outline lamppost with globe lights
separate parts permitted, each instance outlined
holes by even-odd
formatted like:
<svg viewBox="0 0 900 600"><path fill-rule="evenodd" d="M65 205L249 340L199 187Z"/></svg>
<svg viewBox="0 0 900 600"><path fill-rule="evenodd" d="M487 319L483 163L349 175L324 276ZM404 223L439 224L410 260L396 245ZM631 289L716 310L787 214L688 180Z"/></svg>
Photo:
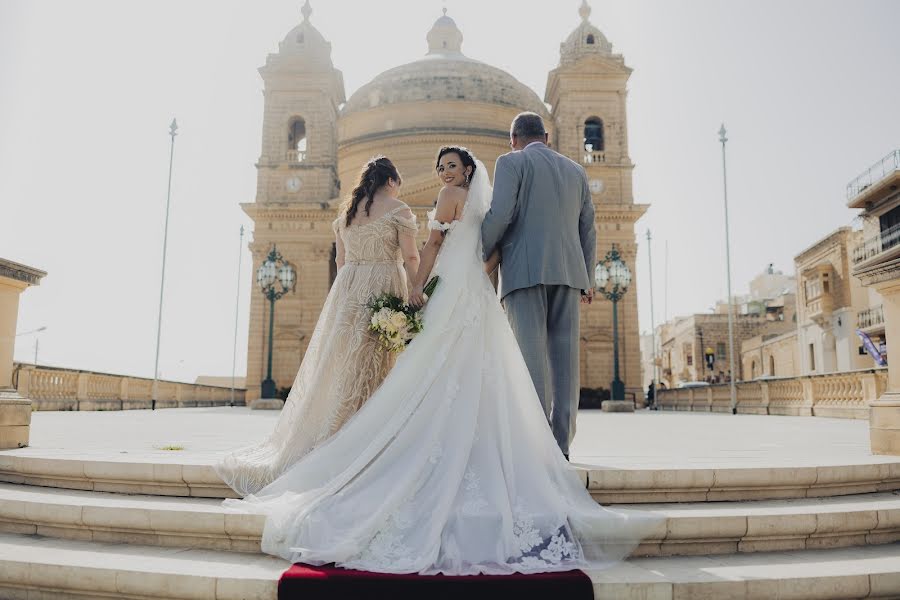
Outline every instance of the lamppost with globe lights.
<svg viewBox="0 0 900 600"><path fill-rule="evenodd" d="M611 384L611 400L625 400L625 383L620 379L619 366L618 321L617 303L624 296L631 282L632 276L630 269L622 259L617 248L614 246L598 264L595 269L596 286L602 295L613 303L613 343L614 365L614 378Z"/></svg>
<svg viewBox="0 0 900 600"><path fill-rule="evenodd" d="M257 282L263 294L270 304L269 320L268 362L266 379L261 383L261 399L272 399L276 397L276 384L272 377L274 317L275 302L285 295L289 291L293 291L295 283L295 272L293 267L285 261L274 245L272 249L265 260L258 269L256 274Z"/></svg>

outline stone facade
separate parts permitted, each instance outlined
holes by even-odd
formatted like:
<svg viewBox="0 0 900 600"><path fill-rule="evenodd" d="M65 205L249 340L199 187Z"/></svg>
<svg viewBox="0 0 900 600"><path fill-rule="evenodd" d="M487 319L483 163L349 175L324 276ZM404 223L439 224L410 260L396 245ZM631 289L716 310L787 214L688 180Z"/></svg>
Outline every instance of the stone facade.
<svg viewBox="0 0 900 600"><path fill-rule="evenodd" d="M31 411L31 402L17 393L13 383L13 357L20 295L29 286L38 285L46 273L40 270L0 258L0 450L27 446L29 442Z"/></svg>
<svg viewBox="0 0 900 600"><path fill-rule="evenodd" d="M711 379L726 380L730 374L730 360L728 354L728 314L714 314L698 314L677 318L661 327L661 382L668 388L677 387L678 384L690 381L706 381ZM765 318L757 314L752 315L735 315L734 326L735 349L740 348L743 341L757 336L766 326ZM707 353L713 356L711 368L706 361ZM736 366L741 364L736 360Z"/></svg>
<svg viewBox="0 0 900 600"><path fill-rule="evenodd" d="M867 323L872 328L879 327L886 346L888 362L888 383L885 390L871 406L870 417L870 442L873 453L900 455L900 363L895 357L900 356L900 148L888 154L848 184L847 189L848 207L860 210L863 223L863 233L851 254L852 275L868 288L877 292L882 299L881 324Z"/></svg>
<svg viewBox="0 0 900 600"><path fill-rule="evenodd" d="M411 206L421 222L441 187L433 171L433 159L439 146L450 143L468 146L492 174L496 157L508 151L508 126L514 116L525 109L544 115L555 148L586 167L595 201L599 259L615 245L634 274L636 252L634 224L648 206L633 203L632 164L628 151L625 103L630 69L589 19L590 7L581 6L581 23L561 46L560 65L549 74L544 103L538 95L504 71L468 58L462 52L462 33L445 13L427 35L428 53L423 59L383 72L345 100L343 78L331 62L331 46L310 22L311 9L306 3L301 24L290 31L260 71L265 87L262 151L258 164L257 200L241 205L255 223L251 247L255 271L274 244L297 271L297 288L275 304L273 377L281 389L291 386L335 274L331 224L342 201L355 185L361 166L374 154L385 154L395 162L403 178L401 198ZM605 300L582 306L581 386L607 389L612 378L612 306ZM642 393L636 288L632 288L619 304L621 375L629 392ZM247 377L247 401L256 399L266 370L269 305L258 291L251 300Z"/></svg>
<svg viewBox="0 0 900 600"><path fill-rule="evenodd" d="M797 330L793 330L783 334L776 334L760 335L744 341L741 346L742 380L752 380L762 377L795 377L800 375L800 349Z"/></svg>
<svg viewBox="0 0 900 600"><path fill-rule="evenodd" d="M858 315L870 307L874 301L880 304L876 294L866 291L857 278L852 276L851 252L862 240L863 233L843 226L815 243L795 257L798 286L798 314L797 327L800 362L799 375L859 370L875 366L871 357L860 351L862 345L856 333Z"/></svg>

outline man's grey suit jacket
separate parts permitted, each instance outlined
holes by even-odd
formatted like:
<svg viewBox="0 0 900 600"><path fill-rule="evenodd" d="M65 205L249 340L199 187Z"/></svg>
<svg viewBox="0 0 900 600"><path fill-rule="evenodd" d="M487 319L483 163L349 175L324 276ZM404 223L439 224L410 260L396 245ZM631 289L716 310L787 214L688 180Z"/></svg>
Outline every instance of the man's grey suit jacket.
<svg viewBox="0 0 900 600"><path fill-rule="evenodd" d="M516 290L537 285L563 285L583 291L594 287L594 263L596 259L596 234L594 224L595 213L586 174L582 166L542 144L533 144L521 151L514 151L499 157L495 168L492 204L482 224L482 241L485 261L498 246L501 252L500 285L501 298Z"/></svg>

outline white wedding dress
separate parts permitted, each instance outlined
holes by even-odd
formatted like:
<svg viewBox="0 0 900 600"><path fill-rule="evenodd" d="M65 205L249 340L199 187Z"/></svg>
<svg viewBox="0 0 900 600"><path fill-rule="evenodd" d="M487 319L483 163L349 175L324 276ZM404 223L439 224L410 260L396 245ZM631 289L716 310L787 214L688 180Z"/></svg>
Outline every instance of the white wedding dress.
<svg viewBox="0 0 900 600"><path fill-rule="evenodd" d="M343 567L377 572L461 575L525 573L603 566L624 559L657 521L644 513L609 510L595 504L575 470L565 461L550 430L518 346L494 290L483 270L479 229L492 193L484 165L479 161L462 217L449 230L433 272L441 279L423 314L424 328L403 353L379 389L336 435L300 460L254 496L224 502L230 508L267 515L262 543L263 551L294 561L317 565L333 563Z"/></svg>

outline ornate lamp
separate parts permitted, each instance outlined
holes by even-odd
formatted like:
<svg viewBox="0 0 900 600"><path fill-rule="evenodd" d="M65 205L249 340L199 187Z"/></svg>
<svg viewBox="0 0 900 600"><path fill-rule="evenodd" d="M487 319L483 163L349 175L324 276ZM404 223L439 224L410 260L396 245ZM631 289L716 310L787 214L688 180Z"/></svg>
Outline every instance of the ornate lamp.
<svg viewBox="0 0 900 600"><path fill-rule="evenodd" d="M256 279L261 291L270 304L269 335L267 376L261 386L261 398L275 398L277 391L275 382L272 377L274 317L275 302L288 292L294 289L296 275L294 269L282 256L274 246L263 263L257 268Z"/></svg>
<svg viewBox="0 0 900 600"><path fill-rule="evenodd" d="M617 304L627 291L632 279L632 274L626 263L622 260L617 248L614 246L597 265L595 269L595 276L597 288L601 294L613 303L613 339L614 361L614 378L611 384L611 400L625 400L625 387L620 378L619 371L618 324Z"/></svg>

